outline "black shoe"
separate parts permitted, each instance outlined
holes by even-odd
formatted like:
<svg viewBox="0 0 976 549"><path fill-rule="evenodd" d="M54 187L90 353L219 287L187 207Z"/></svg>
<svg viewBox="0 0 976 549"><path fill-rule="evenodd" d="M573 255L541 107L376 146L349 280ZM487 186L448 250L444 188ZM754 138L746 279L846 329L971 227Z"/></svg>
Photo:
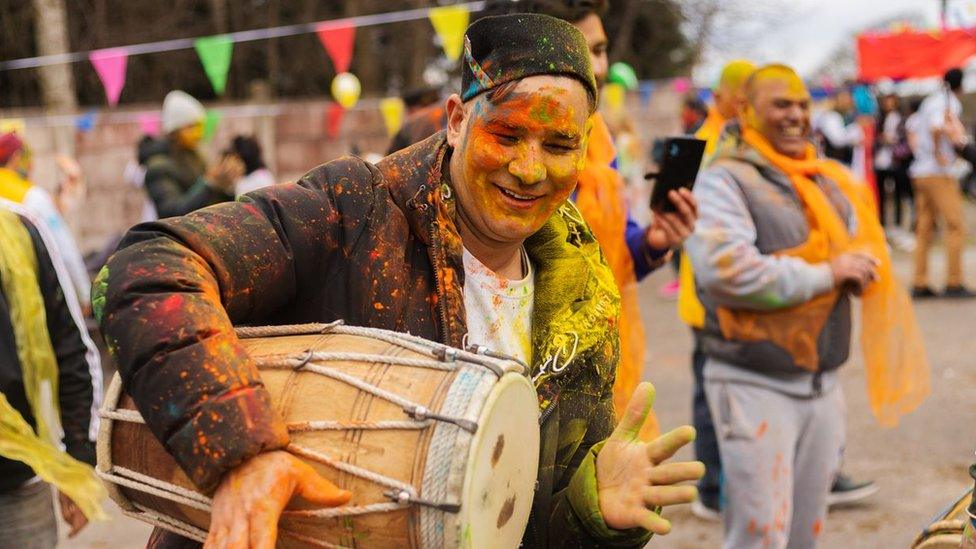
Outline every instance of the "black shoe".
<svg viewBox="0 0 976 549"><path fill-rule="evenodd" d="M913 287L911 294L912 299L923 299L934 298L939 297L939 294L926 285L921 287Z"/></svg>
<svg viewBox="0 0 976 549"><path fill-rule="evenodd" d="M863 499L873 494L878 491L878 486L872 481L857 482L853 480L844 473L838 473L835 478L829 494L827 498L828 507L836 505L849 503Z"/></svg>
<svg viewBox="0 0 976 549"><path fill-rule="evenodd" d="M965 299L976 298L976 293L963 286L947 286L942 296L942 297L956 299Z"/></svg>

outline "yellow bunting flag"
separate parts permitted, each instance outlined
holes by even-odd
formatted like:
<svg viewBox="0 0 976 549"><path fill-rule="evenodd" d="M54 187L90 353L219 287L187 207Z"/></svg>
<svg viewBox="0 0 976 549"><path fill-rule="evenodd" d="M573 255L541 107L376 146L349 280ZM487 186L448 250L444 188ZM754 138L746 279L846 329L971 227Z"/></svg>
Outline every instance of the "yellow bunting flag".
<svg viewBox="0 0 976 549"><path fill-rule="evenodd" d="M606 107L612 111L618 111L623 107L625 99L626 90L623 85L616 83L610 83L605 85L602 92Z"/></svg>
<svg viewBox="0 0 976 549"><path fill-rule="evenodd" d="M401 127L405 111L405 106L403 100L398 97L389 97L381 100L380 104L380 108L387 131L388 136L393 136Z"/></svg>
<svg viewBox="0 0 976 549"><path fill-rule="evenodd" d="M25 126L26 128L25 120L21 118L12 118L8 119L0 119L0 134L9 133L11 132L20 134L22 137L25 133Z"/></svg>
<svg viewBox="0 0 976 549"><path fill-rule="evenodd" d="M464 33L469 21L469 10L462 6L445 6L430 9L428 16L441 42L446 55L451 62L459 59L462 49Z"/></svg>

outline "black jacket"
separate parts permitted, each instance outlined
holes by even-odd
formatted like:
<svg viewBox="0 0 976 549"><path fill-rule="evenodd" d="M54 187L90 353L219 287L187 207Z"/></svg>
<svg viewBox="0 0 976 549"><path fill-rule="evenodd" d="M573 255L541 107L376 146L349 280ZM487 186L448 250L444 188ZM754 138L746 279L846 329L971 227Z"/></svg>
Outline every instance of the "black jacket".
<svg viewBox="0 0 976 549"><path fill-rule="evenodd" d="M63 441L69 454L82 461L94 465L95 461L94 440L89 436L93 419L92 410L94 394L93 379L86 356L87 349L78 326L72 317L51 260L36 228L25 219L21 218L31 237L37 257L39 284L44 302L48 328L59 370L59 398L62 426L65 434ZM26 397L21 366L17 353L15 337L7 297L0 286L0 391L33 428L36 422ZM36 474L24 463L0 457L0 493L13 490ZM4 247L0 244L0 253L4 253Z"/></svg>

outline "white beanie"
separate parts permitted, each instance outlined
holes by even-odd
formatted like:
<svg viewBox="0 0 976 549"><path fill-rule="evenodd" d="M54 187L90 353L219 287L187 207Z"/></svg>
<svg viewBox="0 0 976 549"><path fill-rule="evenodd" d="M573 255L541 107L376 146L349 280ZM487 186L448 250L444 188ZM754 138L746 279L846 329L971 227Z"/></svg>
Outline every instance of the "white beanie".
<svg viewBox="0 0 976 549"><path fill-rule="evenodd" d="M185 127L204 121L206 114L203 105L197 100L185 92L179 90L175 90L168 93L164 99L162 113L162 130L167 134Z"/></svg>

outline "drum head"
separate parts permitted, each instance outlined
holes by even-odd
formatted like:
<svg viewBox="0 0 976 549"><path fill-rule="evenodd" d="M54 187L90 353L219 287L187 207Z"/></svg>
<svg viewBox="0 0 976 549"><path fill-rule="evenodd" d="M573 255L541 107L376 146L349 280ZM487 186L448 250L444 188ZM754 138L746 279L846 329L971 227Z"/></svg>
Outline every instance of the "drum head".
<svg viewBox="0 0 976 549"><path fill-rule="evenodd" d="M538 402L535 391L528 380L521 375L513 373L502 377L489 396L478 421L479 427L470 447L462 495L462 507L460 519L460 538L462 547L518 547L530 515L539 458L540 432L538 421Z"/></svg>

